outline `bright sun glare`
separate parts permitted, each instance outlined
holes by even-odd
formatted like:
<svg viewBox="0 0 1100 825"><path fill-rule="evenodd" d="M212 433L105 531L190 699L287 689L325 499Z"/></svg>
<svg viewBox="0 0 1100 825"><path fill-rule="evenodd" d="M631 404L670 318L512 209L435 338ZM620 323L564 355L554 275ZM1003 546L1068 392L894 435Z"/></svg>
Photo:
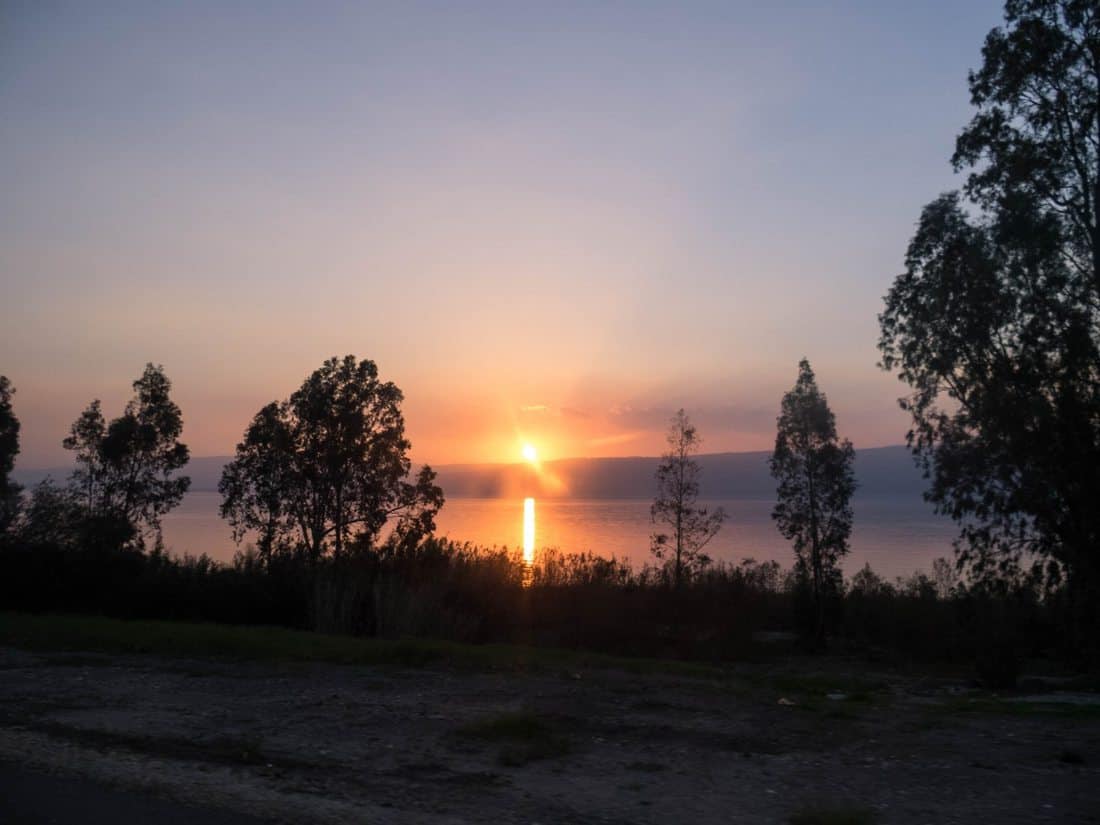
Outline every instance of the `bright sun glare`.
<svg viewBox="0 0 1100 825"><path fill-rule="evenodd" d="M525 443L522 447L522 456L527 462L534 463L537 461L537 450L531 443Z"/></svg>

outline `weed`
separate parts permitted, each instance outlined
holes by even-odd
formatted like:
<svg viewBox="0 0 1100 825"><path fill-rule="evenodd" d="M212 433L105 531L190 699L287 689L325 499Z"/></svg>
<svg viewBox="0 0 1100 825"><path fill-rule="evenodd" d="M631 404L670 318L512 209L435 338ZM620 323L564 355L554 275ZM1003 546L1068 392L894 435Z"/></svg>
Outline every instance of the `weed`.
<svg viewBox="0 0 1100 825"><path fill-rule="evenodd" d="M546 720L531 712L521 711L505 713L462 726L455 732L459 737L503 744L497 759L504 766L517 767L533 761L563 756L572 749L568 739L558 733Z"/></svg>

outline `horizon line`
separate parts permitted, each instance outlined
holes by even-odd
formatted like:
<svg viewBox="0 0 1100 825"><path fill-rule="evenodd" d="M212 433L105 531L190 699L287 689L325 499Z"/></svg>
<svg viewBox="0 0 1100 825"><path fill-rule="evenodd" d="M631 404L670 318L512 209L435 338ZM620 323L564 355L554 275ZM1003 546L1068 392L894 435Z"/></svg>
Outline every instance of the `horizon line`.
<svg viewBox="0 0 1100 825"><path fill-rule="evenodd" d="M653 460L660 459L661 455L644 455L637 454L620 456L572 456L550 459L538 463L548 465L574 461L608 461ZM430 462L412 462L416 466L430 466L437 469L463 467L487 467L492 466L503 467L524 466L529 463L521 459L516 461L482 461L452 462L437 464ZM750 455L768 455L771 450L742 450L740 451L720 451L696 454L694 458L703 458L719 456ZM48 466L15 467L12 473L27 472L47 472L55 470L70 469L70 465L58 465ZM217 459L233 460L233 453L191 456L189 462L198 460ZM856 448L857 452L864 451L902 448L909 449L905 443Z"/></svg>

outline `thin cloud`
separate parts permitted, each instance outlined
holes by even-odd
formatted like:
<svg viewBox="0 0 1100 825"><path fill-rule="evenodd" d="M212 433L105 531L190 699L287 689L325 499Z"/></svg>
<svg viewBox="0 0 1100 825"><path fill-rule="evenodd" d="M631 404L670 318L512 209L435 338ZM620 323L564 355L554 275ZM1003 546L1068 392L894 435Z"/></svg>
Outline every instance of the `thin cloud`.
<svg viewBox="0 0 1100 825"><path fill-rule="evenodd" d="M638 439L646 434L640 431L631 432L599 437L591 439L587 442L590 447L599 447L615 445L627 443Z"/></svg>

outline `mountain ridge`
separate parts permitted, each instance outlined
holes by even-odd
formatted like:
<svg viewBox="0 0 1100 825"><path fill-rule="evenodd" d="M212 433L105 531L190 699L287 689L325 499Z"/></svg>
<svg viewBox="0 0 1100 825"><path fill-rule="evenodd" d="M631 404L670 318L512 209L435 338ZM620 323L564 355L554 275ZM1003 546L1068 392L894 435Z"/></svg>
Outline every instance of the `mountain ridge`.
<svg viewBox="0 0 1100 825"><path fill-rule="evenodd" d="M644 456L598 458L570 458L544 462L536 468L524 463L448 464L435 466L439 483L449 498L501 498L531 496L543 498L650 499L654 491L654 473L661 458ZM702 469L701 494L703 498L774 498L775 485L768 468L769 451L705 453L696 457ZM863 448L856 453L855 470L859 485L857 497L898 496L920 496L927 484L905 446ZM192 478L191 491L216 491L223 466L232 456L204 456L191 459L185 472ZM67 477L72 468L17 469L12 477L27 488L49 476L59 481Z"/></svg>

